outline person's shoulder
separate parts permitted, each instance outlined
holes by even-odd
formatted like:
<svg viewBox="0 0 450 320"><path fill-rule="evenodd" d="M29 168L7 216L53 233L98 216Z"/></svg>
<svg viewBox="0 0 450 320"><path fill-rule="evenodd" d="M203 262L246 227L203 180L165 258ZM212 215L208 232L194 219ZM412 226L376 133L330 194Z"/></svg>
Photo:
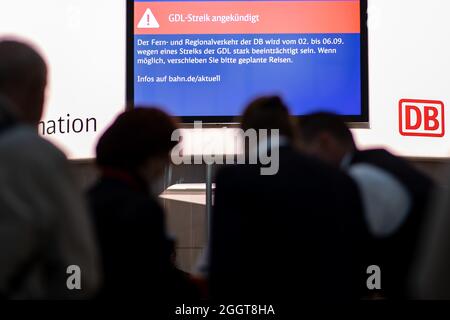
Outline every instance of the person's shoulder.
<svg viewBox="0 0 450 320"><path fill-rule="evenodd" d="M389 151L387 149L381 148L371 148L373 149L358 150L358 153L365 154L378 154L389 155L393 156L393 154Z"/></svg>
<svg viewBox="0 0 450 320"><path fill-rule="evenodd" d="M226 165L221 167L217 170L216 181L217 185L223 186L227 185L231 185L238 186L243 184L245 180L253 180L258 174L259 170L259 166L250 164L232 164L230 165Z"/></svg>
<svg viewBox="0 0 450 320"><path fill-rule="evenodd" d="M357 160L361 158L362 162L367 161L394 161L406 164L407 162L403 159L402 158L395 155L386 149L380 148L376 148L374 149L358 150L355 154L354 156Z"/></svg>
<svg viewBox="0 0 450 320"><path fill-rule="evenodd" d="M217 175L217 179L218 183L223 182L255 180L267 178L282 177L289 176L293 178L298 175L303 177L308 176L315 176L318 180L322 176L329 178L335 176L346 179L345 175L342 171L332 167L318 159L305 154L291 147L287 147L285 148L281 148L278 155L278 158L272 158L272 161L277 161L279 169L276 174L267 176L261 175L261 165L242 164L224 166L219 169Z"/></svg>
<svg viewBox="0 0 450 320"><path fill-rule="evenodd" d="M163 211L162 207L157 200L145 192L135 190L126 184L120 181L112 179L100 179L88 190L87 194L91 205L102 207L105 205L113 210L125 208L131 219L134 219L136 215L145 214L145 215L150 212L158 212Z"/></svg>
<svg viewBox="0 0 450 320"><path fill-rule="evenodd" d="M159 225L160 221L164 221L164 210L162 205L158 201L156 197L142 193L133 193L128 195L125 199L121 199L124 201L119 207L123 208L119 214L121 217L121 221L135 225L136 223L148 226L154 224Z"/></svg>
<svg viewBox="0 0 450 320"><path fill-rule="evenodd" d="M44 157L49 160L51 159L55 161L63 161L67 160L65 154L49 141L41 137L33 127L26 125L18 125L4 133L0 138L0 152L11 155L17 156L21 156L25 159L32 160L36 160Z"/></svg>
<svg viewBox="0 0 450 320"><path fill-rule="evenodd" d="M306 154L300 151L293 149L291 149L287 155L285 160L293 169L298 171L302 174L310 174L319 178L322 176L329 178L335 177L338 178L346 178L346 174L338 168L336 168L318 158Z"/></svg>
<svg viewBox="0 0 450 320"><path fill-rule="evenodd" d="M341 169L333 166L319 159L301 152L294 151L292 155L291 165L294 171L297 171L301 177L301 181L306 184L314 182L315 185L319 185L322 190L328 189L334 192L339 192L343 191L346 192L350 190L356 190L356 185L355 183L348 173ZM294 168L298 165L298 169Z"/></svg>

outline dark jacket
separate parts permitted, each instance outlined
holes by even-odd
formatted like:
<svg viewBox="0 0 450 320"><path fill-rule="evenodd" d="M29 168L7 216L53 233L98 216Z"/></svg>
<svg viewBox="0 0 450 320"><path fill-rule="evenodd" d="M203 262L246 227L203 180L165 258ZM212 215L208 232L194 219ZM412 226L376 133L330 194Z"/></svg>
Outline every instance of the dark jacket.
<svg viewBox="0 0 450 320"><path fill-rule="evenodd" d="M280 148L280 163L278 175L261 177L259 165L238 165L224 168L218 175L217 180L215 204L212 221L211 270L211 290L213 298L236 299L242 298L246 301L270 301L275 303L288 299L344 300L358 298L358 287L360 283L360 266L358 250L360 235L366 234L359 195L356 186L347 175L313 159L298 153L289 147Z"/></svg>
<svg viewBox="0 0 450 320"><path fill-rule="evenodd" d="M139 299L155 298L162 300L175 300L184 298L188 295L189 285L183 274L174 268L171 262L171 247L166 235L164 213L157 200L150 195L145 183L136 176L118 171L108 171L89 192L89 198L101 252L104 276L104 284L98 298L114 298Z"/></svg>

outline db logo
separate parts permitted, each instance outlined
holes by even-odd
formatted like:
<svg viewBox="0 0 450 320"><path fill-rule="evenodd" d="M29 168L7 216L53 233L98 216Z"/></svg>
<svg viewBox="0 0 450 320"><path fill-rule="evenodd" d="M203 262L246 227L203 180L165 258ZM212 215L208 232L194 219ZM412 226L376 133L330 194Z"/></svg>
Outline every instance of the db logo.
<svg viewBox="0 0 450 320"><path fill-rule="evenodd" d="M399 116L400 134L404 136L442 137L445 135L445 125L444 104L440 101L416 100L402 99L399 104Z"/></svg>

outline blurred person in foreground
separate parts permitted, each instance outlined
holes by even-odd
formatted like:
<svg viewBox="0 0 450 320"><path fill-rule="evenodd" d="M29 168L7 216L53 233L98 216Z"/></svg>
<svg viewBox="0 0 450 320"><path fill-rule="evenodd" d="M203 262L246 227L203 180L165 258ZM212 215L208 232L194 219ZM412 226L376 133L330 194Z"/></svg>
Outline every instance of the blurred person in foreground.
<svg viewBox="0 0 450 320"><path fill-rule="evenodd" d="M279 148L279 171L274 175L261 175L261 164L249 164L224 167L218 174L216 182L215 206L212 218L210 272L211 294L213 299L235 299L276 303L292 300L350 300L359 298L357 278L359 262L354 244L358 242L358 230L364 226L361 217L361 207L356 186L351 179L341 172L294 150L293 143L295 135L288 109L282 100L277 96L259 98L251 103L244 112L241 126L244 131L250 129L279 129L280 139L267 138L271 148ZM248 146L248 154L268 148L268 142L260 138L258 146Z"/></svg>
<svg viewBox="0 0 450 320"><path fill-rule="evenodd" d="M437 191L430 207L430 213L424 226L424 231L419 243L419 251L417 260L410 278L413 290L414 298L418 299L433 300L450 300L450 222L450 196L448 188Z"/></svg>
<svg viewBox="0 0 450 320"><path fill-rule="evenodd" d="M97 261L97 253L86 205L82 194L70 173L69 165L65 155L54 146L40 137L37 132L37 126L43 110L47 80L47 67L42 57L31 47L26 44L7 40L0 40L0 287L0 296L5 299L58 299L87 298L93 295L99 284L100 279ZM66 273L69 266L79 266L81 271L81 290L69 290L67 284L69 274Z"/></svg>
<svg viewBox="0 0 450 320"><path fill-rule="evenodd" d="M417 244L430 196L434 186L431 180L413 167L407 162L383 149L365 150L357 150L351 131L338 115L323 112L309 115L301 118L299 125L301 149L337 167L346 170L355 181L360 189L364 207L364 214L372 239L367 258L368 263L379 266L381 270L382 295L386 298L397 299L404 299L409 297L408 276L417 251Z"/></svg>
<svg viewBox="0 0 450 320"><path fill-rule="evenodd" d="M174 245L172 240L167 236L164 211L157 198L154 187L164 175L164 170L170 160L169 153L176 143L171 140L172 133L177 129L176 123L165 113L155 108L137 108L120 115L101 137L96 148L98 166L101 172L100 180L89 190L89 197L101 251L104 275L104 284L98 298L103 299L125 298L130 299L144 299L153 298L164 301L184 301L196 299L194 288L185 274L176 269L173 263Z"/></svg>

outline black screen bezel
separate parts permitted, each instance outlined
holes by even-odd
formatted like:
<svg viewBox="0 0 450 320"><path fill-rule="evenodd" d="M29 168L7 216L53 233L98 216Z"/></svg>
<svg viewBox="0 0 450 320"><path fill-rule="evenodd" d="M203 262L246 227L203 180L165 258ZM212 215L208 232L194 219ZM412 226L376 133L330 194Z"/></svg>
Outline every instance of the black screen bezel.
<svg viewBox="0 0 450 320"><path fill-rule="evenodd" d="M342 115L343 120L350 123L360 123L364 124L369 123L369 79L368 74L369 68L368 53L367 0L360 0L360 15L361 45L361 115ZM127 0L126 7L126 22L127 26L126 35L126 96L128 108L134 108L134 48L134 0ZM183 116L176 119L181 119L182 123L191 124L195 121L201 121L205 124L227 124L240 122L240 117L232 116ZM295 116L300 118L302 116Z"/></svg>

